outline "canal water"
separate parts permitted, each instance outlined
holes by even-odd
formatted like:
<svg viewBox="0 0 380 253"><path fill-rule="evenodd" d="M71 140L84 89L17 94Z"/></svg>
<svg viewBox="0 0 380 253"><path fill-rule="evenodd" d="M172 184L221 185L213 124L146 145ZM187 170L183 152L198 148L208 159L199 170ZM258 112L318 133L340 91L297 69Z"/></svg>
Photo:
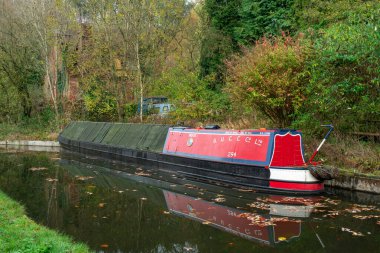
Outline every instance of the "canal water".
<svg viewBox="0 0 380 253"><path fill-rule="evenodd" d="M57 153L4 150L0 152L0 189L11 197L24 205L28 216L39 223L70 236L76 241L86 243L95 252L216 252L380 252L380 195L328 190L323 196L307 197L297 197L259 194L251 190L237 189L186 180L169 171L159 171L136 164L127 164L69 153Z"/></svg>

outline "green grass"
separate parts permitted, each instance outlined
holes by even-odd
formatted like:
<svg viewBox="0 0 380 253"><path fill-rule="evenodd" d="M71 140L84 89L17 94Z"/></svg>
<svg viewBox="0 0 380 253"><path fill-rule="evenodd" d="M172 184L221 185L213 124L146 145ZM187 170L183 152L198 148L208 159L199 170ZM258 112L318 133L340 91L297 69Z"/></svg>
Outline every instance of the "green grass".
<svg viewBox="0 0 380 253"><path fill-rule="evenodd" d="M24 208L18 203L7 197L4 193L0 191L0 252L41 253L56 252L58 253L71 252L75 253L90 252L87 246L83 244L74 243L71 239L36 223L26 216Z"/></svg>
<svg viewBox="0 0 380 253"><path fill-rule="evenodd" d="M53 124L51 125L38 124L34 123L29 124L25 123L21 124L12 124L0 123L0 140L37 140L46 141L48 140L53 141L57 140L58 135L59 131L60 131L58 127L54 127Z"/></svg>

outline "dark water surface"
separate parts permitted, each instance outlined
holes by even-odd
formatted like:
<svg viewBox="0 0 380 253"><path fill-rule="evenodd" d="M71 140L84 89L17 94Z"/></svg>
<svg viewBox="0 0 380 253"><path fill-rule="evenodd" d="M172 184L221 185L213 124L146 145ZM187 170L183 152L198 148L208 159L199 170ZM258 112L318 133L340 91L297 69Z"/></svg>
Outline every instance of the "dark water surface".
<svg viewBox="0 0 380 253"><path fill-rule="evenodd" d="M297 197L266 195L240 189L234 189L185 180L170 172L156 171L148 167L135 164L125 164L67 153L19 152L8 150L0 152L0 189L16 200L25 205L28 216L39 223L71 236L77 241L85 243L98 252L279 252L380 252L380 196L342 191L334 192L317 197Z"/></svg>

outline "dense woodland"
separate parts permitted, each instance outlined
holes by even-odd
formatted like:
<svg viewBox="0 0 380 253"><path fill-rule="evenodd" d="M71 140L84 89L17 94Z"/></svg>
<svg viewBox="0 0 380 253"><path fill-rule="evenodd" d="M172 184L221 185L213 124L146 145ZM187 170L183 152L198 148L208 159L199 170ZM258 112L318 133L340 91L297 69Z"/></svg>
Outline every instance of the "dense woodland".
<svg viewBox="0 0 380 253"><path fill-rule="evenodd" d="M174 124L179 121L189 125L216 123L228 127L288 127L304 129L308 133L321 134L320 123L334 123L338 132L346 136L355 131L379 132L380 115L380 2L376 0L204 0L197 1L175 0L0 0L0 120L3 125L36 125L57 130L71 120L117 121L124 122L160 122ZM145 96L166 96L178 109L162 119L154 115L137 115L137 104Z"/></svg>

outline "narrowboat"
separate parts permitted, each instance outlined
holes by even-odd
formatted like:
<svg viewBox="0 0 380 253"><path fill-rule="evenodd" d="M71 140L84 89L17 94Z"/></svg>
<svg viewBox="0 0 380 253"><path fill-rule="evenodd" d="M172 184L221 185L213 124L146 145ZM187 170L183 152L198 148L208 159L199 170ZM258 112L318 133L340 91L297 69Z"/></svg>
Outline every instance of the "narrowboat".
<svg viewBox="0 0 380 253"><path fill-rule="evenodd" d="M334 177L335 171L329 170L311 161L334 128L330 126L330 130L309 161L305 161L302 139L302 134L300 130L278 129L234 130L224 130L214 126L203 128L176 127L164 125L115 123L97 122L71 122L62 132L59 137L59 142L63 148L86 154L127 161L139 161L147 162L159 169L174 171L183 177L233 186L253 188L259 191L282 193L303 194L309 195L323 193L324 186L323 181Z"/></svg>

